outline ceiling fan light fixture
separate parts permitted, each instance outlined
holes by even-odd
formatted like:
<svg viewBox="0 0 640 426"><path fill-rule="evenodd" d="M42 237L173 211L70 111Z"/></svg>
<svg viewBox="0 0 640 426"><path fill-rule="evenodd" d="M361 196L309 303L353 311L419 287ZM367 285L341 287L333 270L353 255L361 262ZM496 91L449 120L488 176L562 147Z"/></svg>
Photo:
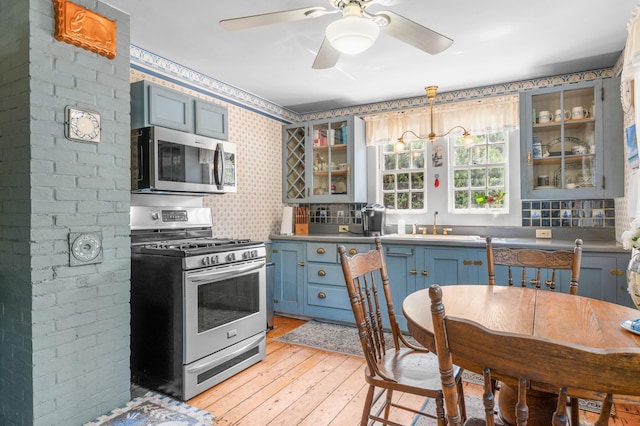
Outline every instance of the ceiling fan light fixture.
<svg viewBox="0 0 640 426"><path fill-rule="evenodd" d="M380 33L380 29L378 25L368 18L355 16L346 16L341 19L333 22L326 28L326 37L333 47L342 53L352 55L360 53L368 49L373 45Z"/></svg>

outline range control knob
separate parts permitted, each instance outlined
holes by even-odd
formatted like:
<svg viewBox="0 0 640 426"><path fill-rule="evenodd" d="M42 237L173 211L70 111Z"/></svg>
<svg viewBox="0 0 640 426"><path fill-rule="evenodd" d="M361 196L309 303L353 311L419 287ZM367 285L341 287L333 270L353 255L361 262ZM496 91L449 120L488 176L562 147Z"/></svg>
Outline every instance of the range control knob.
<svg viewBox="0 0 640 426"><path fill-rule="evenodd" d="M202 262L205 265L214 265L219 263L219 260L217 255L213 255L211 256L207 256L203 257Z"/></svg>
<svg viewBox="0 0 640 426"><path fill-rule="evenodd" d="M257 250L248 250L243 253L243 259L247 259L256 258L257 256Z"/></svg>
<svg viewBox="0 0 640 426"><path fill-rule="evenodd" d="M228 262L232 262L236 260L236 258L235 253L231 253L226 256L226 261Z"/></svg>
<svg viewBox="0 0 640 426"><path fill-rule="evenodd" d="M159 219L160 219L160 213L157 211L153 211L151 214L151 219L155 221Z"/></svg>

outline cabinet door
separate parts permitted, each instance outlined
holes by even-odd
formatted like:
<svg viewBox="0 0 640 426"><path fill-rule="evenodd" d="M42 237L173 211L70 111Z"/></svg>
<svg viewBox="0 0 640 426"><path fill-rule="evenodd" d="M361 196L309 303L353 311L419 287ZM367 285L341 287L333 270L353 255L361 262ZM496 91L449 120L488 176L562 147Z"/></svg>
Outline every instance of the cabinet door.
<svg viewBox="0 0 640 426"><path fill-rule="evenodd" d="M160 87L153 85L149 85L149 98L148 102L149 110L149 124L166 127L187 132L194 132L193 105L193 99L187 95Z"/></svg>
<svg viewBox="0 0 640 426"><path fill-rule="evenodd" d="M302 297L304 285L305 264L304 261L304 243L278 242L274 242L272 246L273 260L275 264L274 303L274 311L279 312L293 314L302 314Z"/></svg>
<svg viewBox="0 0 640 426"><path fill-rule="evenodd" d="M403 314L402 309L402 304L407 295L416 290L416 278L417 274L416 263L416 246L406 246L386 245L384 249L384 253L390 284L395 315L398 323L401 330L406 331L407 327L406 319ZM388 313L385 306L383 306L383 323L385 327L389 327L388 318ZM381 303L383 303L384 297L383 293L378 295L382 298Z"/></svg>
<svg viewBox="0 0 640 426"><path fill-rule="evenodd" d="M632 307L631 299L626 292L626 277L624 272L626 264L621 267L620 263L624 263L625 256L613 253L583 253L580 277L579 282L578 295L585 296Z"/></svg>
<svg viewBox="0 0 640 426"><path fill-rule="evenodd" d="M195 133L201 135L223 140L228 140L228 111L226 107L208 102L206 102L199 100L195 100Z"/></svg>
<svg viewBox="0 0 640 426"><path fill-rule="evenodd" d="M612 142L622 139L622 115L619 100L619 87L613 79L606 79L526 92L521 95L521 157L524 170L521 185L523 199L574 199L621 196L622 144Z"/></svg>
<svg viewBox="0 0 640 426"><path fill-rule="evenodd" d="M307 184L311 201L316 202L366 202L366 151L364 135L364 123L362 119L352 116L326 121L313 121L308 124L309 133L307 137L307 152L313 153L307 159L306 163L307 171Z"/></svg>
<svg viewBox="0 0 640 426"><path fill-rule="evenodd" d="M424 247L418 250L418 289L427 288L432 284L446 285L467 284L476 284L487 281L486 263L481 256L481 250L461 248L431 247Z"/></svg>
<svg viewBox="0 0 640 426"><path fill-rule="evenodd" d="M283 199L284 203L298 203L308 201L308 192L306 176L306 124L298 125L285 126L283 130Z"/></svg>

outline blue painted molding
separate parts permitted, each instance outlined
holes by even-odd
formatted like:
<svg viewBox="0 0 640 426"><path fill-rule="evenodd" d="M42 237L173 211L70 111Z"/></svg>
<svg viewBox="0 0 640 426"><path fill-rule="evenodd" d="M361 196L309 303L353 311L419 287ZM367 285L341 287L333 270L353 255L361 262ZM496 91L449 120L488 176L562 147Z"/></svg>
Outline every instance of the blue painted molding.
<svg viewBox="0 0 640 426"><path fill-rule="evenodd" d="M237 106L286 124L310 120L331 118L349 115L368 115L387 112L400 111L415 108L423 108L429 105L426 96L386 101L305 114L300 114L236 87L217 80L136 46L130 45L131 67L141 72L163 79L192 90ZM493 85L482 87L439 93L436 104L457 102L496 96L516 94L538 88L568 85L575 83L615 77L618 64L612 68L601 69Z"/></svg>

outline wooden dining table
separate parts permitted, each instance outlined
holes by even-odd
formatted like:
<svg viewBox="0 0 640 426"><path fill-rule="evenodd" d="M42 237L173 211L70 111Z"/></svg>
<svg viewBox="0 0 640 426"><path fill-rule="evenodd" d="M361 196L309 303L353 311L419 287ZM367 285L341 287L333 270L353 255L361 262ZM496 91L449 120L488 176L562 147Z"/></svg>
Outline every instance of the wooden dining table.
<svg viewBox="0 0 640 426"><path fill-rule="evenodd" d="M622 321L640 318L640 311L631 308L590 298L545 290L495 285L446 285L441 287L446 314L475 321L492 330L536 336L597 348L640 348L640 336L624 329L621 325ZM402 307L409 331L416 340L435 353L435 346L428 288L411 293L404 301ZM555 407L555 396L547 393L554 386L544 389L532 389L527 395L532 416L538 416L530 424L548 425ZM515 415L513 409L515 396L509 386L502 385L498 403L502 420L508 424L515 424ZM480 367L459 362L460 366L468 370L481 373Z"/></svg>

